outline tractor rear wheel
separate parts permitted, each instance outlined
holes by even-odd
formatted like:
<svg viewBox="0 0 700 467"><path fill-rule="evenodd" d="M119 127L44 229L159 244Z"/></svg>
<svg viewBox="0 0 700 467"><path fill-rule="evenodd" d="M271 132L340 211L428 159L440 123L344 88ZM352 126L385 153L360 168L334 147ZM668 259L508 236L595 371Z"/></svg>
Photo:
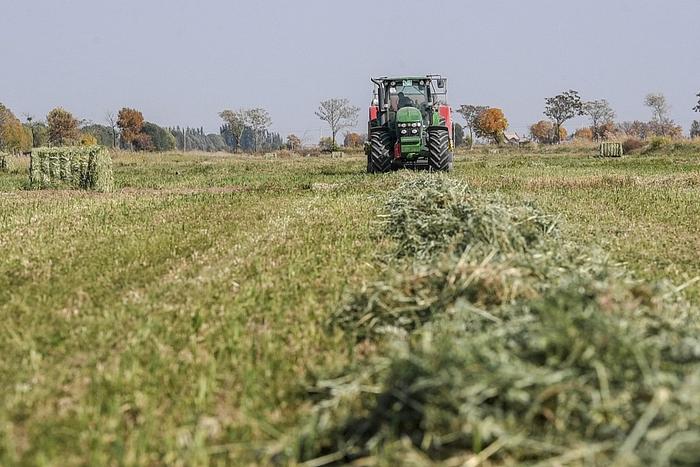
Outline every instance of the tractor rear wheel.
<svg viewBox="0 0 700 467"><path fill-rule="evenodd" d="M431 171L451 171L453 164L453 154L450 150L449 132L445 129L437 129L433 130L429 130L428 137L429 159L429 167Z"/></svg>
<svg viewBox="0 0 700 467"><path fill-rule="evenodd" d="M367 171L369 173L385 173L390 171L392 166L391 147L392 149L392 138L388 131L384 130L380 130L372 132L370 140L371 148L369 156L368 154Z"/></svg>

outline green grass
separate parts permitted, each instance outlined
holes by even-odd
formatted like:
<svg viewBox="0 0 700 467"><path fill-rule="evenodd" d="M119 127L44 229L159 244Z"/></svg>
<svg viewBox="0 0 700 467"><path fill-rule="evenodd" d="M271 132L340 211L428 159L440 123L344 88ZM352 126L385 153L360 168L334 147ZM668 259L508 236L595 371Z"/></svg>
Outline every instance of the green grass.
<svg viewBox="0 0 700 467"><path fill-rule="evenodd" d="M353 349L341 335L328 332L323 323L342 302L345 293L378 276L383 265L376 257L388 249L376 236L376 220L385 192L398 184L401 175L371 176L363 174L361 157L338 159L300 158L269 160L224 156L125 154L114 158L115 193L103 194L68 191L26 191L26 161L20 161L10 173L0 173L0 443L0 464L190 464L255 462L260 451L273 448L308 415L307 381L317 369L341 368L353 358ZM700 156L690 153L625 157L619 160L600 160L573 154L477 154L459 156L453 177L516 199L531 199L547 212L561 214L563 232L578 244L598 243L641 278L668 278L680 285L700 274ZM686 289L691 300L700 297L700 287L696 283Z"/></svg>

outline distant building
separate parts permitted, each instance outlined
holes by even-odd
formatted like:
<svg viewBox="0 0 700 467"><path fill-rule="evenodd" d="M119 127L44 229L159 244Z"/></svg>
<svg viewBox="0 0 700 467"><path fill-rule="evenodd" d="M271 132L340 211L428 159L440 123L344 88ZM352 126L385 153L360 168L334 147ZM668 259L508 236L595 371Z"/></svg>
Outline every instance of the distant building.
<svg viewBox="0 0 700 467"><path fill-rule="evenodd" d="M504 138L506 143L512 145L519 145L522 141L521 137L515 132L504 132Z"/></svg>

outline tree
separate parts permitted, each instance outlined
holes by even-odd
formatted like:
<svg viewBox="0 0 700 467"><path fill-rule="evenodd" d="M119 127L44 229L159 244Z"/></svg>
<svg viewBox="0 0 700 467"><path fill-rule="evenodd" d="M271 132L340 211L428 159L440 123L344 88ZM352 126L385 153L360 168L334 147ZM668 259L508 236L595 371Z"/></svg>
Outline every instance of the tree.
<svg viewBox="0 0 700 467"><path fill-rule="evenodd" d="M652 120L657 123L663 124L669 121L668 117L668 113L670 110L670 106L668 105L666 97L660 93L654 93L646 95L644 104L652 110L653 117Z"/></svg>
<svg viewBox="0 0 700 467"><path fill-rule="evenodd" d="M81 133L92 135L95 139L97 144L106 147L113 147L113 140L114 136L112 128L104 125L96 124L89 124L81 128Z"/></svg>
<svg viewBox="0 0 700 467"><path fill-rule="evenodd" d="M700 112L700 93L697 94L698 99L698 103L697 104L694 108L693 110L696 112Z"/></svg>
<svg viewBox="0 0 700 467"><path fill-rule="evenodd" d="M590 141L594 139L594 132L592 128L585 127L577 130L574 134L574 138L578 140L586 141Z"/></svg>
<svg viewBox="0 0 700 467"><path fill-rule="evenodd" d="M84 132L80 134L79 138L79 142L81 146L94 146L98 144L97 138L93 135L89 133L84 133Z"/></svg>
<svg viewBox="0 0 700 467"><path fill-rule="evenodd" d="M693 138L700 138L700 122L696 120L694 120L691 126L690 131L690 137Z"/></svg>
<svg viewBox="0 0 700 467"><path fill-rule="evenodd" d="M112 110L105 113L105 119L109 126L111 130L112 136L112 142L111 147L116 149L117 143L117 133L118 133L117 129L118 127L117 122L117 118Z"/></svg>
<svg viewBox="0 0 700 467"><path fill-rule="evenodd" d="M315 113L320 119L328 124L331 129L333 145L336 146L336 136L339 131L351 128L357 125L358 114L360 109L351 105L348 99L330 99L321 102L318 109Z"/></svg>
<svg viewBox="0 0 700 467"><path fill-rule="evenodd" d="M42 122L32 122L31 127L32 137L33 143L33 147L42 147L48 145L48 128L46 124Z"/></svg>
<svg viewBox="0 0 700 467"><path fill-rule="evenodd" d="M345 134L344 141L343 145L347 148L358 148L363 146L366 140L365 135L353 132L349 132Z"/></svg>
<svg viewBox="0 0 700 467"><path fill-rule="evenodd" d="M465 105L461 105L457 112L465 119L466 123L466 127L469 131L469 147L470 151L473 148L474 136L476 129L478 120L480 116L489 107L485 106Z"/></svg>
<svg viewBox="0 0 700 467"><path fill-rule="evenodd" d="M12 152L20 152L31 148L31 134L26 131L19 120L11 110L0 103L0 149Z"/></svg>
<svg viewBox="0 0 700 467"><path fill-rule="evenodd" d="M47 116L49 143L55 145L66 145L75 144L79 138L78 122L71 113L61 108L54 108Z"/></svg>
<svg viewBox="0 0 700 467"><path fill-rule="evenodd" d="M8 119L0 127L0 141L2 141L0 148L12 153L17 153L30 151L32 147L32 134L30 129L22 125L19 120L16 119L12 120Z"/></svg>
<svg viewBox="0 0 700 467"><path fill-rule="evenodd" d="M301 149L302 145L302 143L301 139L297 136L293 134L289 134L287 138L287 149L294 151Z"/></svg>
<svg viewBox="0 0 700 467"><path fill-rule="evenodd" d="M606 99L601 100L597 100L584 103L582 107L583 113L589 116L591 121L591 130L595 139L599 141L606 138L605 129L606 131L606 126L613 123L616 115Z"/></svg>
<svg viewBox="0 0 700 467"><path fill-rule="evenodd" d="M631 122L629 121L622 122L617 126L619 130L623 132L626 136L641 139L645 139L652 134L649 123L636 120Z"/></svg>
<svg viewBox="0 0 700 467"><path fill-rule="evenodd" d="M490 108L481 113L477 121L476 132L478 136L491 138L495 143L499 144L503 139L503 132L508 126L508 122L501 109L495 108Z"/></svg>
<svg viewBox="0 0 700 467"><path fill-rule="evenodd" d="M553 144L566 138L567 132L563 126L559 128L559 132L558 139L555 135L555 126L551 121L545 120L541 120L530 127L530 132L532 139L541 144Z"/></svg>
<svg viewBox="0 0 700 467"><path fill-rule="evenodd" d="M464 143L464 135L465 137L463 126L455 122L454 129L454 142L456 147L461 147Z"/></svg>
<svg viewBox="0 0 700 467"><path fill-rule="evenodd" d="M145 146L148 146L146 139L141 136L144 123L144 118L142 113L137 110L129 108L122 108L118 114L117 125L121 131L121 135L122 143L134 149L144 149Z"/></svg>
<svg viewBox="0 0 700 467"><path fill-rule="evenodd" d="M574 90L570 90L545 100L545 108L544 115L548 117L553 121L555 129L554 132L557 143L561 142L560 129L563 123L577 116L583 115L583 105L578 92Z"/></svg>
<svg viewBox="0 0 700 467"><path fill-rule="evenodd" d="M321 137L319 143L319 148L322 152L326 152L329 153L335 150L336 146L331 137Z"/></svg>
<svg viewBox="0 0 700 467"><path fill-rule="evenodd" d="M261 108L250 109L249 113L250 125L253 131L255 144L254 149L257 152L259 148L259 142L264 133L271 124L272 122L271 118L266 110Z"/></svg>
<svg viewBox="0 0 700 467"><path fill-rule="evenodd" d="M157 151L171 151L175 149L176 141L172 133L161 127L153 123L148 122L144 122L142 130L142 133L148 136L152 144L153 149Z"/></svg>
<svg viewBox="0 0 700 467"><path fill-rule="evenodd" d="M241 150L243 138L246 129L250 127L250 123L251 117L250 110L241 109L237 111L225 110L219 113L220 118L228 124L229 128L228 128L235 139L236 151Z"/></svg>

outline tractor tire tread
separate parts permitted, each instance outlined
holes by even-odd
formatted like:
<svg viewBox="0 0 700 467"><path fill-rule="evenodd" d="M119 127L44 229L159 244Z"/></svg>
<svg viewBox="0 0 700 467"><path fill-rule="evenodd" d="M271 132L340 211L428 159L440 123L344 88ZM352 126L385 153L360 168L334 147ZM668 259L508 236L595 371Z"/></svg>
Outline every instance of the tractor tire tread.
<svg viewBox="0 0 700 467"><path fill-rule="evenodd" d="M392 167L392 159L391 155L392 141L391 134L387 131L375 131L370 136L371 150L368 159L367 169L368 173L386 173L391 171Z"/></svg>
<svg viewBox="0 0 700 467"><path fill-rule="evenodd" d="M439 129L435 130L430 130L428 135L429 163L430 172L431 171L435 172L440 171L448 172L452 170L453 162L453 154L450 150L450 145L449 134L447 130Z"/></svg>

